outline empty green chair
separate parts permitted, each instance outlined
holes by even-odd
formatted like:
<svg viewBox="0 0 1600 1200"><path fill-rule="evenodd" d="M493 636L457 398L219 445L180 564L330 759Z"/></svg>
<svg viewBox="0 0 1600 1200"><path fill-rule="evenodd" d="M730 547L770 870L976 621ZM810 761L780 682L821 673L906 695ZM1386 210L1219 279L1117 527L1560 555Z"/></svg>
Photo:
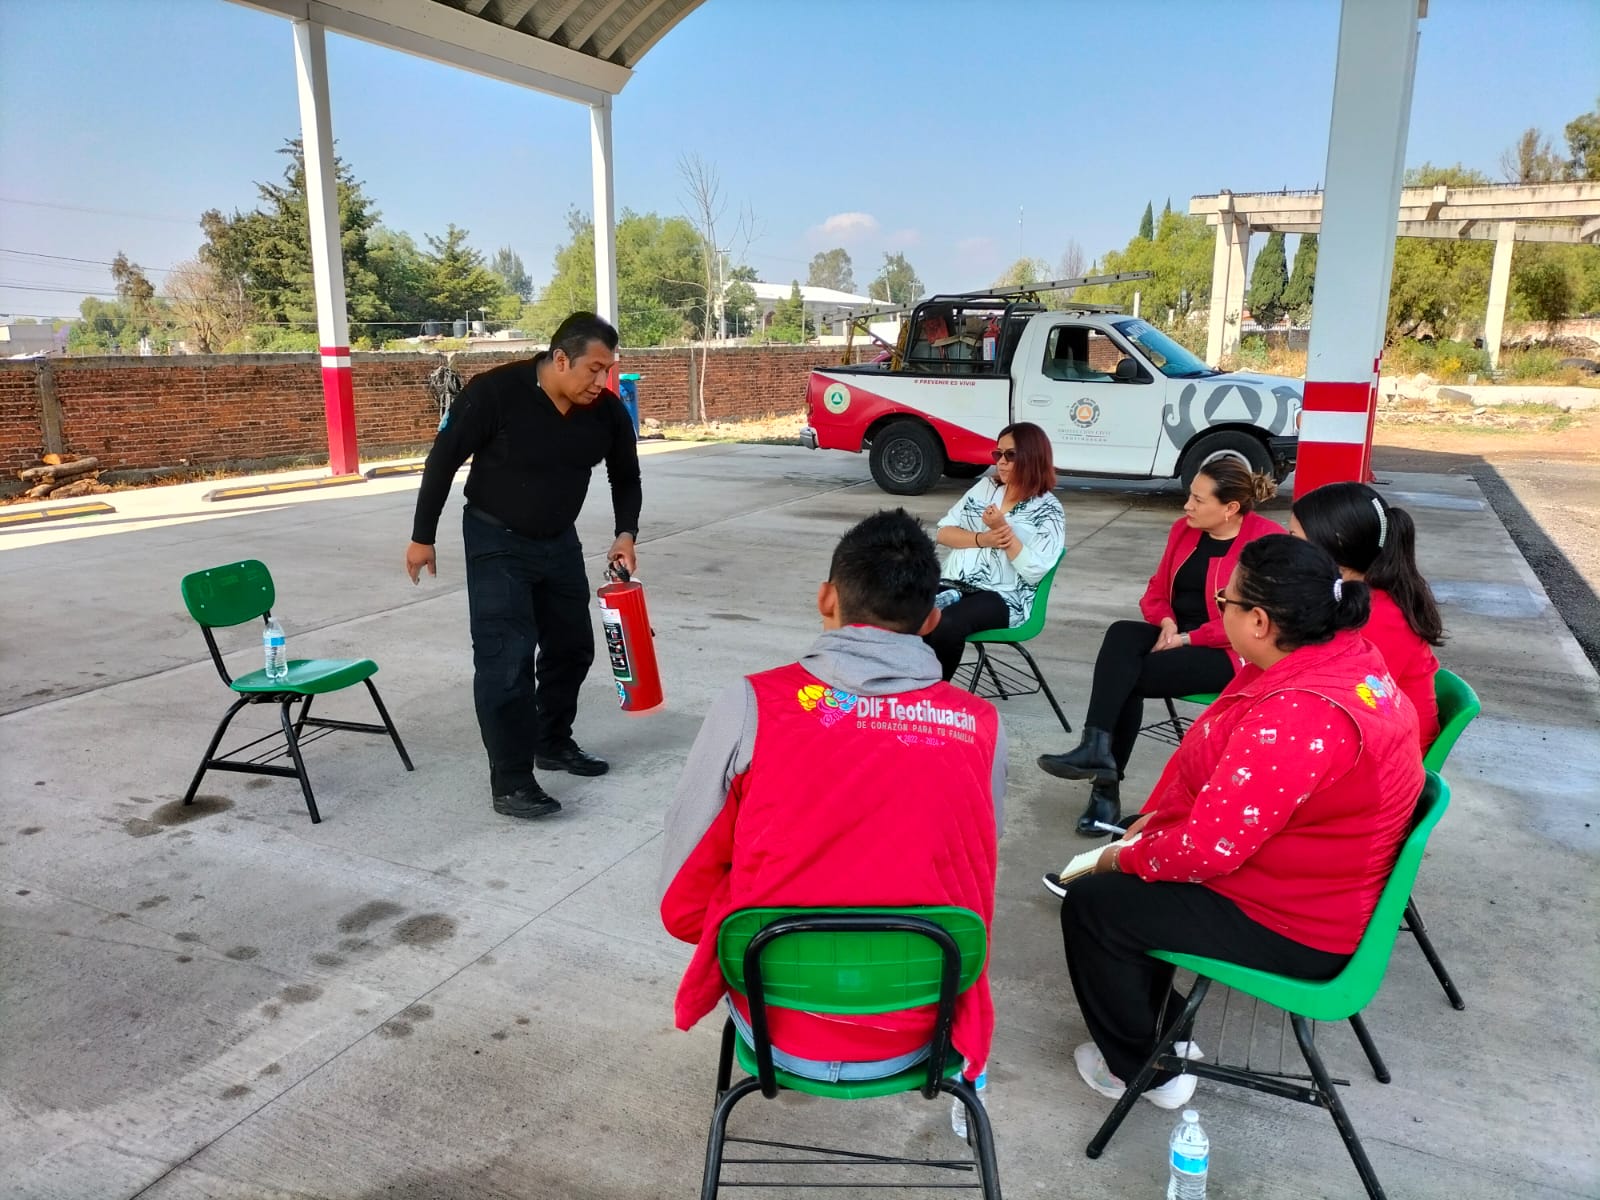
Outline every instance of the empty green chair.
<svg viewBox="0 0 1600 1200"><path fill-rule="evenodd" d="M901 909L744 909L731 914L721 925L718 940L719 963L730 989L748 999L752 1037L748 1041L729 1019L724 1028L701 1198L715 1200L720 1187L813 1188L821 1186L979 1188L987 1200L1001 1198L992 1133L984 1106L960 1072L961 1060L950 1044L956 998L977 980L987 959L987 934L980 915L956 907L914 907ZM768 1141L729 1137L725 1127L736 1103L757 1091L770 1100L784 1090L849 1101L916 1091L930 1101L946 1093L957 1096L967 1111L973 1159L919 1159L782 1143L783 1148L814 1157L773 1159ZM767 1009L775 1007L822 1013L867 1015L937 1004L937 1013L927 1059L898 1074L874 1080L825 1082L794 1074L774 1066ZM832 1170L821 1181L721 1180L724 1166L779 1166L804 1169L847 1165L860 1169L921 1167L940 1175L939 1183L903 1184L881 1182L841 1185ZM766 1157L724 1158L726 1146L753 1145ZM975 1171L977 1184L948 1183L950 1175ZM734 1061L751 1077L729 1085Z"/></svg>
<svg viewBox="0 0 1600 1200"><path fill-rule="evenodd" d="M969 691L987 698L1007 699L1014 695L1026 695L1042 691L1066 732L1071 734L1072 728L1033 657L1025 644L1042 633L1046 621L1049 596L1056 573L1065 557L1064 552L1041 579L1034 596L1028 620L1020 626L980 631L967 637L966 642L977 647L977 660L961 669L971 671L966 686ZM1036 686L1015 668L995 663L986 648L991 645L1010 645L1020 654L1030 669ZM985 675L990 681L993 690L983 692L980 688Z"/></svg>
<svg viewBox="0 0 1600 1200"><path fill-rule="evenodd" d="M321 820L301 751L306 744L337 730L389 735L407 771L414 767L371 678L379 668L370 660L290 659L286 678L271 681L262 668L236 678L230 676L212 630L269 618L276 594L270 573L261 561L247 560L192 573L181 580L181 592L188 611L199 624L220 678L237 696L219 724L182 802L190 805L207 771L218 770L298 779L313 824ZM250 704L279 704L283 748L272 747L249 758L235 757L280 736L273 732L219 756L216 751L232 719ZM309 712L314 697L365 684L383 724L374 724L310 717ZM275 760L288 755L294 766L277 765ZM301 736L308 726L316 732ZM298 714L291 710L298 701Z"/></svg>
<svg viewBox="0 0 1600 1200"><path fill-rule="evenodd" d="M1157 1070L1186 1071L1205 1079L1232 1084L1329 1109L1370 1198L1383 1200L1382 1189L1313 1040L1311 1021L1349 1021L1380 1082L1389 1083L1389 1075L1359 1016L1380 988L1429 836L1449 804L1449 786L1430 770L1416 808L1411 831L1404 840L1366 930L1349 962L1333 980L1314 982L1242 967L1222 960L1187 954L1152 950L1152 956L1198 976L1182 1010L1158 1040L1157 1047L1086 1148L1088 1157L1097 1159ZM1280 1009L1288 1015L1311 1074L1310 1086L1302 1077L1178 1058L1170 1049L1173 1040L1190 1041L1195 1018L1213 981Z"/></svg>

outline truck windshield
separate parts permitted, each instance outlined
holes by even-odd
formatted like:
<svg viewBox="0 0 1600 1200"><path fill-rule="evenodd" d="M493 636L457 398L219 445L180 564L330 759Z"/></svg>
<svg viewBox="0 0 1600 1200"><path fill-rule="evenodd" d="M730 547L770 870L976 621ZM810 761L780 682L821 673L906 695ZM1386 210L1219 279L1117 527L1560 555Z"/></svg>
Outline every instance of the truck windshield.
<svg viewBox="0 0 1600 1200"><path fill-rule="evenodd" d="M1114 322L1114 327L1127 338L1136 344L1158 369L1168 378L1197 378L1218 373L1210 368L1194 354L1165 334L1141 320L1130 319Z"/></svg>

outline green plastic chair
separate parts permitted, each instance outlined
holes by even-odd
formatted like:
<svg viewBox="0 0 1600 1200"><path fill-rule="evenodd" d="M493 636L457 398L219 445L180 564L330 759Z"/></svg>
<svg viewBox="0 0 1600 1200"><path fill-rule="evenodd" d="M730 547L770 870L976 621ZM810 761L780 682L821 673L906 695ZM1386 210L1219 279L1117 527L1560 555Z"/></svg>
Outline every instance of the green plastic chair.
<svg viewBox="0 0 1600 1200"><path fill-rule="evenodd" d="M1046 622L1049 597L1057 571L1066 556L1064 551L1041 579L1034 596L1028 619L1021 626L980 631L968 636L966 642L977 647L977 660L969 667L970 677L964 686L973 693L991 699L1008 699L1012 696L1033 694L1042 691L1065 731L1070 734L1073 729L1025 643L1037 637L1043 630ZM1020 654L1032 672L1032 682L1015 668L995 663L986 648L991 645L1010 645ZM980 685L985 674L991 682L993 691L980 691Z"/></svg>
<svg viewBox="0 0 1600 1200"><path fill-rule="evenodd" d="M1180 1071L1329 1109L1370 1198L1383 1200L1384 1193L1313 1040L1311 1022L1349 1020L1380 1082L1388 1083L1390 1077L1359 1015L1380 988L1429 836L1448 806L1451 790L1441 777L1429 770L1417 805L1412 829L1404 841L1365 932L1346 967L1331 980L1314 982L1247 968L1218 959L1154 950L1151 956L1197 974L1182 1011L1158 1040L1157 1047L1087 1147L1088 1157L1097 1159L1157 1070ZM1287 1012L1315 1086L1298 1081L1304 1078L1181 1059L1170 1050L1173 1040L1190 1040L1196 1015L1213 981Z"/></svg>
<svg viewBox="0 0 1600 1200"><path fill-rule="evenodd" d="M1464 730L1481 711L1481 703L1475 692L1464 680L1447 670L1441 669L1436 672L1434 684L1441 730L1424 756L1423 763L1427 770L1441 774L1447 757ZM1403 929L1413 935L1452 1006L1459 1011L1465 1009L1465 1003L1432 943L1413 896L1407 902Z"/></svg>
<svg viewBox="0 0 1600 1200"><path fill-rule="evenodd" d="M370 660L290 660L286 679L270 680L262 668L237 678L230 676L212 631L270 617L276 593L269 570L258 560L245 560L186 575L180 583L181 595L190 614L200 627L221 680L238 696L220 722L182 802L190 805L207 771L218 770L298 779L313 824L321 820L301 752L304 746L337 730L389 735L407 771L415 769L371 678L379 668ZM233 718L250 704L279 704L284 748L272 748L251 758L235 757L279 736L275 732L217 756L217 749ZM346 689L363 682L382 720L382 725L308 717L313 697ZM276 765L277 758L290 757L293 767ZM309 736L301 737L308 726L316 730ZM300 705L298 715L290 710L297 701Z"/></svg>
<svg viewBox="0 0 1600 1200"><path fill-rule="evenodd" d="M935 1183L936 1187L977 1186L989 1200L1001 1198L991 1125L972 1085L960 1075L961 1059L952 1054L950 1041L956 998L977 980L987 959L987 933L980 915L955 906L904 908L755 908L736 911L723 921L718 936L718 957L729 988L748 999L752 1037L747 1041L730 1018L724 1026L701 1198L716 1200L724 1165L818 1167L919 1167L942 1172L977 1170L978 1184ZM815 1157L723 1159L726 1145L777 1146L776 1142L728 1137L725 1126L736 1103L757 1091L770 1100L785 1090L847 1101L918 1091L930 1101L947 1092L959 1098L967 1112L973 1159L916 1159L783 1143L786 1149ZM768 1007L853 1015L893 1012L927 1005L938 1005L928 1058L907 1070L876 1080L827 1082L794 1074L774 1066L768 1019ZM834 1177L819 1182L727 1181L729 1187L806 1188L840 1186ZM874 1183L847 1186L923 1188L928 1184ZM730 1086L734 1060L750 1077Z"/></svg>
<svg viewBox="0 0 1600 1200"><path fill-rule="evenodd" d="M1192 720L1183 719L1175 708L1174 699L1206 708L1215 701L1220 693L1197 693L1175 697L1165 697L1166 717L1140 729L1140 734L1174 746L1179 746Z"/></svg>

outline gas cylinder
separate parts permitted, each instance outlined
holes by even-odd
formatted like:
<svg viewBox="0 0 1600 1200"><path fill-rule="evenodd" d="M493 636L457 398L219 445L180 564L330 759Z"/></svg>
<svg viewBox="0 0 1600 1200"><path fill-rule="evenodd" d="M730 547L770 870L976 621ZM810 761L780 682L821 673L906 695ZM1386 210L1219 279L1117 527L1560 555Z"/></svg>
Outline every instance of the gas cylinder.
<svg viewBox="0 0 1600 1200"><path fill-rule="evenodd" d="M607 569L605 583L597 590L606 650L619 696L619 705L624 711L642 712L662 704L663 694L643 585L618 562Z"/></svg>

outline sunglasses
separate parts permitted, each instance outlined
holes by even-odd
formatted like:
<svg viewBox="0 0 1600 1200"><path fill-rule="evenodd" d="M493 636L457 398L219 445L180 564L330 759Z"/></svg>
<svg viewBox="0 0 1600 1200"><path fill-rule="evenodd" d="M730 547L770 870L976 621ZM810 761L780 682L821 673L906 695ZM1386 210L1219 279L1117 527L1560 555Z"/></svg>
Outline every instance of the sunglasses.
<svg viewBox="0 0 1600 1200"><path fill-rule="evenodd" d="M996 449L991 451L991 458L994 463L1006 462L1011 463L1016 460L1016 451L1013 449Z"/></svg>
<svg viewBox="0 0 1600 1200"><path fill-rule="evenodd" d="M1233 605L1246 612L1250 611L1254 606L1244 601L1231 599L1225 595L1225 589L1218 589L1214 594L1214 599L1220 613L1225 613L1228 606Z"/></svg>

